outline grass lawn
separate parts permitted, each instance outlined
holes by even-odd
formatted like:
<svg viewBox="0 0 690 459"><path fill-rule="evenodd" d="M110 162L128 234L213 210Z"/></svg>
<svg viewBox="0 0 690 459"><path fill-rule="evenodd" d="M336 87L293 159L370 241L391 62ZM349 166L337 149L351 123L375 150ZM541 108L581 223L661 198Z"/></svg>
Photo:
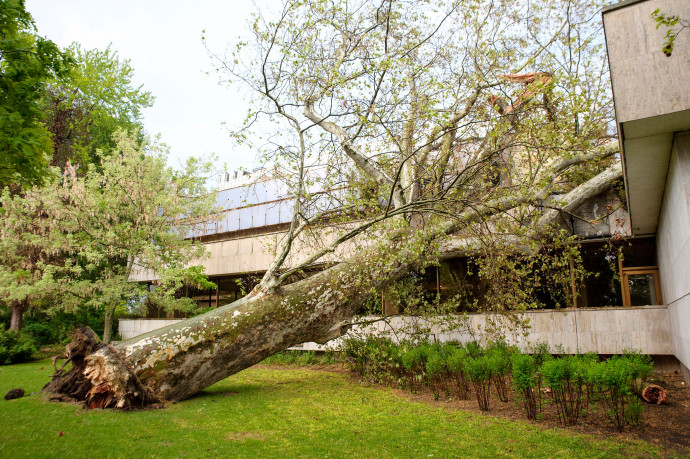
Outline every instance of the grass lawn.
<svg viewBox="0 0 690 459"><path fill-rule="evenodd" d="M297 457L496 457L573 457L660 456L663 452L644 442L623 442L573 434L563 430L544 430L526 423L509 421L460 411L454 412L400 399L386 389L360 387L341 374L287 367L283 369L251 368L216 384L191 399L157 410L130 412L87 410L75 405L46 402L39 393L11 401L0 400L0 458L41 457ZM28 393L38 391L48 380L53 366L46 360L27 364L0 367L0 396L15 387L23 387Z"/></svg>

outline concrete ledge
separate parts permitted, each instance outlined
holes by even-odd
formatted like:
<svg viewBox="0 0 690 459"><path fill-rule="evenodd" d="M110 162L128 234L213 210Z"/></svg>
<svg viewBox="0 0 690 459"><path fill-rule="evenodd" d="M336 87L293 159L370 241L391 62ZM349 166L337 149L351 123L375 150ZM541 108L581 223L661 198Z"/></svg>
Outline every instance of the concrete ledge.
<svg viewBox="0 0 690 459"><path fill-rule="evenodd" d="M506 329L506 339L524 350L538 342L546 342L553 348L560 345L565 353L594 352L601 354L618 354L627 349L634 349L650 355L674 355L667 306L645 306L629 308L594 308L528 311L520 315L521 319L529 323L531 328L526 336L523 329ZM407 337L404 330L414 325L431 327L432 338L443 342L453 340L464 342L478 339L489 323L504 320L501 315L471 314L466 316L466 323L462 330L449 332L429 321L417 318L396 316L388 319L388 324L380 322L365 326L356 326L350 333L365 333L388 334L403 339ZM123 339L128 339L164 326L179 322L181 319L120 319L120 333ZM325 345L313 343L304 343L290 349L322 351L337 348L342 340L336 339ZM378 319L372 316L366 320Z"/></svg>
<svg viewBox="0 0 690 459"><path fill-rule="evenodd" d="M394 339L404 339L410 337L405 331L414 325L431 328L432 339L443 342L454 340L462 342L478 340L490 322L504 322L504 328L507 341L527 351L533 344L543 342L548 343L552 349L560 347L564 353L593 352L600 354L619 354L627 350L637 350L649 355L674 355L666 306L645 306L628 308L593 308L529 311L519 315L520 319L530 324L530 329L516 329L500 315L475 314L467 315L466 325L460 330L449 332L429 321L410 317L390 317L388 323L380 322L364 327L354 327L350 334L388 334ZM291 349L320 351L337 348L341 342L339 338L325 345L313 343L304 343ZM373 315L365 320L376 320Z"/></svg>

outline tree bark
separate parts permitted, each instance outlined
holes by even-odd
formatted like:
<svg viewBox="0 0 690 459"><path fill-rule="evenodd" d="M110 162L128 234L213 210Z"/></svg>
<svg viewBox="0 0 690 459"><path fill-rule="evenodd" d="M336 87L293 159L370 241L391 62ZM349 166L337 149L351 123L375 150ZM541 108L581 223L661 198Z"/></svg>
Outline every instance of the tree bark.
<svg viewBox="0 0 690 459"><path fill-rule="evenodd" d="M64 388L80 387L76 398L98 407L132 407L156 401L173 401L185 399L214 383L253 365L278 352L296 344L308 341L324 343L343 334L346 330L345 324L373 292L399 279L412 268L405 256L397 257L400 261L371 261L372 255L367 251L360 255L301 281L267 292L262 292L193 318L114 345L105 345L88 354L83 353L97 345L75 347L67 353L69 358L85 361L84 365L58 377L44 388L44 392L66 394ZM109 400L98 404L93 400ZM87 391L83 390L84 385L91 388Z"/></svg>
<svg viewBox="0 0 690 459"><path fill-rule="evenodd" d="M117 305L108 305L105 309L103 341L104 344L109 344L112 338L113 319L115 310Z"/></svg>
<svg viewBox="0 0 690 459"><path fill-rule="evenodd" d="M23 316L26 310L27 300L16 301L16 300L11 302L11 311L10 330L20 331L23 325Z"/></svg>
<svg viewBox="0 0 690 459"><path fill-rule="evenodd" d="M65 395L84 401L91 407L135 407L154 402L178 401L187 398L216 382L253 365L276 353L296 344L312 341L324 343L345 333L350 319L371 295L398 280L432 256L437 259L475 254L477 249L467 237L447 236L441 231L434 236L411 232L373 246L343 262L293 284L257 291L231 304L179 323L112 345L100 344L89 332L79 331L74 345L68 348L68 356L73 362L72 370L64 374L60 373L44 388L45 392ZM617 174L608 174L607 179L611 185L621 177L620 166ZM582 186L585 194L597 192L602 187ZM570 198L578 201L582 195L575 193Z"/></svg>

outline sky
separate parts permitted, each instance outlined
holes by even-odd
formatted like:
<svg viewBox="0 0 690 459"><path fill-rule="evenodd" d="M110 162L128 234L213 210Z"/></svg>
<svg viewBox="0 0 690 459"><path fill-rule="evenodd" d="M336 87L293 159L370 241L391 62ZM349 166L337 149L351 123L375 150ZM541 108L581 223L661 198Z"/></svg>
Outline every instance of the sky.
<svg viewBox="0 0 690 459"><path fill-rule="evenodd" d="M171 153L169 163L174 166L190 156L204 156L215 152L219 158L219 169L225 162L230 170L240 167L251 168L255 163L255 153L233 147L223 122L231 126L237 126L246 112L246 99L236 87L220 84L218 75L213 72L213 65L202 43L202 30L211 51L222 54L228 44L247 29L247 22L254 8L250 0L120 0L116 2L92 0L25 0L26 8L33 16L39 35L49 38L61 47L66 47L76 40L86 49L105 49L110 43L121 58L129 59L134 70L134 83L151 92L156 98L153 107L144 110L144 126L150 134L160 133L163 142L169 145Z"/></svg>

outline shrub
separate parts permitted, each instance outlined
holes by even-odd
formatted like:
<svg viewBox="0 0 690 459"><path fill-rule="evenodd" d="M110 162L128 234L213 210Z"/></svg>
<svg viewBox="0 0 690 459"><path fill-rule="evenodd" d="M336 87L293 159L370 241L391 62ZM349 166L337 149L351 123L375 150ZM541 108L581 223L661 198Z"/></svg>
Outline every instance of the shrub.
<svg viewBox="0 0 690 459"><path fill-rule="evenodd" d="M364 339L352 338L344 340L342 350L352 370L359 374L364 378L373 382L380 383L392 382L399 383L403 373L401 356L405 348L387 338L381 337L368 337Z"/></svg>
<svg viewBox="0 0 690 459"><path fill-rule="evenodd" d="M427 353L427 358L425 366L427 380L434 395L435 401L439 399L441 390L446 388L445 381L448 371L446 360L442 350L440 346L429 346Z"/></svg>
<svg viewBox="0 0 690 459"><path fill-rule="evenodd" d="M275 354L262 361L263 364L288 365L298 365L303 366L318 365L327 359L324 355L324 359L320 359L314 351L286 350Z"/></svg>
<svg viewBox="0 0 690 459"><path fill-rule="evenodd" d="M66 343L72 341L72 332L77 328L87 326L93 330L97 335L102 336L104 325L104 308L81 308L72 312L61 311L53 314L50 314L34 311L27 315L22 331L31 335L39 346L62 343ZM113 336L117 335L118 320L113 320Z"/></svg>
<svg viewBox="0 0 690 459"><path fill-rule="evenodd" d="M38 322L31 322L24 325L21 332L31 337L36 345L43 346L56 343L58 340L58 333L56 328L46 323Z"/></svg>
<svg viewBox="0 0 690 459"><path fill-rule="evenodd" d="M491 357L487 355L483 355L475 357L468 357L465 361L465 370L468 378L472 383L480 410L487 411L489 408L489 402L490 388L493 375Z"/></svg>
<svg viewBox="0 0 690 459"><path fill-rule="evenodd" d="M548 342L536 342L531 345L532 350L532 354L535 359L537 366L540 367L546 361L553 359L553 356L551 352L551 348Z"/></svg>
<svg viewBox="0 0 690 459"><path fill-rule="evenodd" d="M514 390L520 397L528 419L535 420L541 412L541 377L538 368L537 360L532 355L526 354L515 353L511 356L512 372L512 378Z"/></svg>
<svg viewBox="0 0 690 459"><path fill-rule="evenodd" d="M649 379L653 371L653 363L650 356L639 353L641 352L630 350L625 350L623 356L630 362L631 368L631 382L633 385L633 389L635 393L640 393L644 387L644 383Z"/></svg>
<svg viewBox="0 0 690 459"><path fill-rule="evenodd" d="M485 351L483 347L477 342L475 341L470 341L472 342L467 342L464 347L470 357L478 357L484 355Z"/></svg>
<svg viewBox="0 0 690 459"><path fill-rule="evenodd" d="M638 424L642 414L643 408L636 396L637 379L645 378L651 373L652 365L649 357L629 354L621 356L615 356L599 366L599 372L596 383L601 393L601 399L606 409L606 413L611 423L617 427L619 431L623 431L625 426Z"/></svg>
<svg viewBox="0 0 690 459"><path fill-rule="evenodd" d="M4 364L17 363L30 360L31 355L37 350L31 337L18 331L12 330L4 331L4 325L0 325L0 364Z"/></svg>
<svg viewBox="0 0 690 459"><path fill-rule="evenodd" d="M578 373L582 379L584 396L582 403L583 410L589 410L595 403L598 399L598 391L595 390L597 386L598 376L602 363L599 359L598 355L594 353L587 353L580 356L579 357L576 362Z"/></svg>
<svg viewBox="0 0 690 459"><path fill-rule="evenodd" d="M420 345L422 346L413 347L407 350L401 356L401 362L405 370L409 387L411 392L414 392L416 387L424 381L426 376L426 364L430 347L429 345Z"/></svg>
<svg viewBox="0 0 690 459"><path fill-rule="evenodd" d="M508 402L508 380L511 369L511 364L510 357L514 350L508 346L502 341L497 341L492 343L487 352L488 359L491 366L493 376L492 377L494 385L499 399L503 402Z"/></svg>
<svg viewBox="0 0 690 459"><path fill-rule="evenodd" d="M555 359L548 359L541 365L541 372L544 378L545 382L550 388L557 407L558 415L560 420L563 425L575 425L580 417L583 407L583 393L584 379L582 371L581 358L577 356L566 356Z"/></svg>
<svg viewBox="0 0 690 459"><path fill-rule="evenodd" d="M452 346L446 354L447 356L447 364L449 375L452 378L458 398L465 400L469 397L469 385L465 371L465 362L468 357L467 349Z"/></svg>

